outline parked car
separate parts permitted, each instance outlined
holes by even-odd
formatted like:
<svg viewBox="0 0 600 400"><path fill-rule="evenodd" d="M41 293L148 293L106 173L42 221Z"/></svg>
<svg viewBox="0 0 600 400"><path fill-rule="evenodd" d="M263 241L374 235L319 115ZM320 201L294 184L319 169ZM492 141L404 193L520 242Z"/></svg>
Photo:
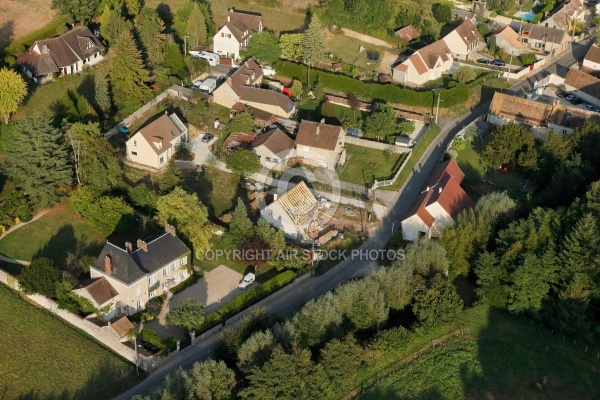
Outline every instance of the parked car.
<svg viewBox="0 0 600 400"><path fill-rule="evenodd" d="M476 63L485 64L489 64L490 62L490 60L486 58L482 58L475 60L478 62Z"/></svg>
<svg viewBox="0 0 600 400"><path fill-rule="evenodd" d="M596 107L590 104L587 104L582 107L585 110L590 111Z"/></svg>
<svg viewBox="0 0 600 400"><path fill-rule="evenodd" d="M565 99L568 101L570 101L574 99L577 99L577 96L571 94L567 94L569 95L565 96Z"/></svg>
<svg viewBox="0 0 600 400"><path fill-rule="evenodd" d="M212 134L205 134L202 138L202 140L200 140L204 143L207 143L214 138L214 135Z"/></svg>
<svg viewBox="0 0 600 400"><path fill-rule="evenodd" d="M491 63L491 65L501 67L503 67L507 64L504 61L500 60L493 60Z"/></svg>
<svg viewBox="0 0 600 400"><path fill-rule="evenodd" d="M347 135L359 138L363 137L363 135L360 129L352 128L348 129L347 130Z"/></svg>
<svg viewBox="0 0 600 400"><path fill-rule="evenodd" d="M574 105L577 105L582 103L584 102L580 99L576 97L573 99L569 100L570 103Z"/></svg>
<svg viewBox="0 0 600 400"><path fill-rule="evenodd" d="M239 286L240 289L245 289L255 281L255 275L252 273L248 273L243 279L240 283Z"/></svg>
<svg viewBox="0 0 600 400"><path fill-rule="evenodd" d="M569 95L566 92L559 90L557 91L556 91L555 95L560 98L564 98Z"/></svg>

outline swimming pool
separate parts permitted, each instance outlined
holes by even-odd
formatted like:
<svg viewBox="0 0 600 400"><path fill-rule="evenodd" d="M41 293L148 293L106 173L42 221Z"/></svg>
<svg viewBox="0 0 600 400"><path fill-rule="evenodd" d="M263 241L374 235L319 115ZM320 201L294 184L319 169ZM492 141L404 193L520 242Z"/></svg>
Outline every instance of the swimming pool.
<svg viewBox="0 0 600 400"><path fill-rule="evenodd" d="M529 21L533 20L536 14L534 12L530 11L528 12L520 11L514 14L515 17L526 19L525 20Z"/></svg>

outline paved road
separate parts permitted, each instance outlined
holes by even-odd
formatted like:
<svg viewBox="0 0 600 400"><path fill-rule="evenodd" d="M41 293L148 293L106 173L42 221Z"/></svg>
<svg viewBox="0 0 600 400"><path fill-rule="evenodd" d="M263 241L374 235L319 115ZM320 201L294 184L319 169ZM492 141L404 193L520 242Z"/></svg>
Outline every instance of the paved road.
<svg viewBox="0 0 600 400"><path fill-rule="evenodd" d="M392 235L392 228L399 228L400 219L415 199L433 168L437 164L456 133L487 111L490 103L485 103L474 109L472 113L458 119L440 120L442 132L425 153L411 174L404 188L398 192L389 213L382 221L381 227L359 248L362 252L382 249ZM369 261L364 257L357 256L350 257L319 277L305 276L270 296L254 306L264 308L271 318L283 318L291 315L308 300L319 296L333 289L343 282L356 277L363 276L378 268L376 261ZM160 384L168 373L173 373L178 367L189 368L194 362L211 357L217 342L223 330L236 327L241 319L249 314L250 309L240 313L228 321L225 328L219 326L201 336L197 344L172 357L158 369L149 374L148 378L127 392L116 398L120 400L128 399L135 394L147 394L153 386Z"/></svg>

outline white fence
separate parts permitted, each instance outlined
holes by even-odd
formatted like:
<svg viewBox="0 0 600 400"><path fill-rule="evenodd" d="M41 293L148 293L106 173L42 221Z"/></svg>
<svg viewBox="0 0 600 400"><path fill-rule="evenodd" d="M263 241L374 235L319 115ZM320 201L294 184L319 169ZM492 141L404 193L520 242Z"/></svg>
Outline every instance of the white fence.
<svg viewBox="0 0 600 400"><path fill-rule="evenodd" d="M345 135L344 140L345 143L359 146L383 151L388 150L395 153L401 154L405 153L410 152L410 149L390 144L367 140L347 135Z"/></svg>

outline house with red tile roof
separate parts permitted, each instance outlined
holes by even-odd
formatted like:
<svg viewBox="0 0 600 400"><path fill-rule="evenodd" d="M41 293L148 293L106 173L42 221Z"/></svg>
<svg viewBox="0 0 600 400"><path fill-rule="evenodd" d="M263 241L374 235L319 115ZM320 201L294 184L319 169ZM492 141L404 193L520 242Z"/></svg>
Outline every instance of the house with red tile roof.
<svg viewBox="0 0 600 400"><path fill-rule="evenodd" d="M567 31L573 27L575 23L584 22L586 9L581 0L572 0L568 2L564 1L550 17L541 22L542 26L554 28Z"/></svg>
<svg viewBox="0 0 600 400"><path fill-rule="evenodd" d="M479 46L481 37L474 24L470 20L466 20L460 25L443 38L443 40L454 56L461 59L470 59L471 57Z"/></svg>
<svg viewBox="0 0 600 400"><path fill-rule="evenodd" d="M424 238L440 237L447 226L455 224L458 214L465 209L473 207L474 203L460 185L464 178L464 174L454 160L449 160L436 166L429 177L422 191L409 209L401 223L403 240L415 241Z"/></svg>
<svg viewBox="0 0 600 400"><path fill-rule="evenodd" d="M392 71L392 78L397 81L403 84L417 86L438 78L443 74L448 72L452 68L453 60L451 51L443 40L438 40L418 50L414 53L395 66Z"/></svg>

